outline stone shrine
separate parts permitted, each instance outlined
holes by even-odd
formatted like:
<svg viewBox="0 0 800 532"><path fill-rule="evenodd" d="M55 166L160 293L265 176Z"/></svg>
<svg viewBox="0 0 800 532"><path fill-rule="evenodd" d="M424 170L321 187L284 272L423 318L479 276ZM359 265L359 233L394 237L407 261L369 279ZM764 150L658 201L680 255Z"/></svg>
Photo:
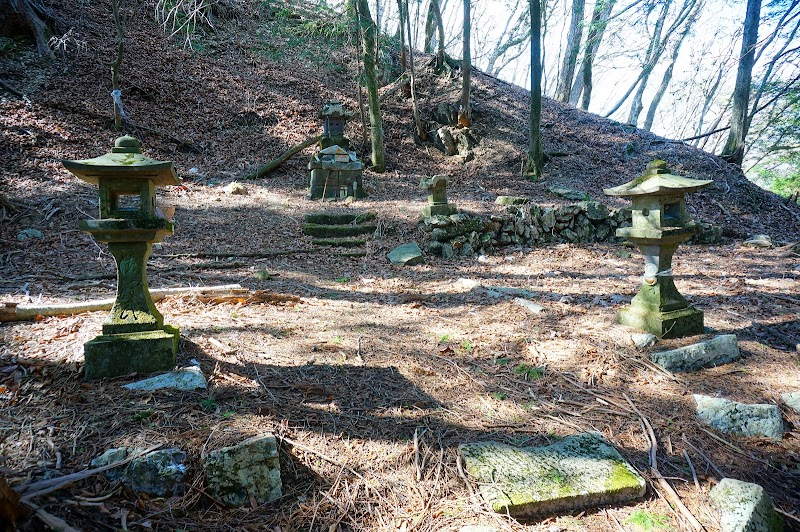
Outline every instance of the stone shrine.
<svg viewBox="0 0 800 532"><path fill-rule="evenodd" d="M671 264L673 255L680 243L690 239L698 230L698 224L689 218L685 205L685 194L707 187L713 181L692 179L670 174L664 161L658 160L649 163L644 174L629 183L603 190L608 195L632 198L632 227L618 228L615 235L626 238L638 246L644 255L645 263L643 282L639 291L629 306L620 310L617 316L618 322L653 334L663 338L674 338L703 333L703 313L690 306L674 285Z"/></svg>
<svg viewBox="0 0 800 532"><path fill-rule="evenodd" d="M105 242L116 261L118 286L114 304L102 327L102 334L84 344L85 366L84 371L86 379L121 376L134 372L143 373L170 370L174 367L179 337L179 329L164 324L162 316L153 303L148 287L146 264L154 244L173 232L174 224L156 206L155 188L159 186L176 185L180 183L171 161L156 161L142 155L139 142L135 137L125 136L117 139L112 152L89 160L62 161L65 168L82 180L99 187L99 219L80 221L80 229L90 233L98 242Z"/></svg>
<svg viewBox="0 0 800 532"><path fill-rule="evenodd" d="M447 203L446 189L448 182L447 176L443 175L436 175L431 177L421 179L419 188L428 191L428 205L423 208L422 212L425 217L438 216L447 216L458 213L456 205Z"/></svg>
<svg viewBox="0 0 800 532"><path fill-rule="evenodd" d="M330 101L325 104L318 116L323 119L323 130L318 151L314 155L308 165L310 172L309 199L363 198L367 196L363 188L363 164L357 157L355 152L350 150L350 140L344 136L344 129L347 121L353 117L353 113L346 111L339 101Z"/></svg>

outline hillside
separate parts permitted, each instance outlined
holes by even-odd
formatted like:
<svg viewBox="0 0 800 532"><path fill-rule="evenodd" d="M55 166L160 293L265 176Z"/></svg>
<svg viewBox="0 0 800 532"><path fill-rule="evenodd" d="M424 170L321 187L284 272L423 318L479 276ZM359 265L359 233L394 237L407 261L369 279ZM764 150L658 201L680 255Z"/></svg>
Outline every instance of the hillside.
<svg viewBox="0 0 800 532"><path fill-rule="evenodd" d="M662 517L676 530L685 524L651 489L639 504L523 523L492 515L472 500L455 464L458 443L483 439L540 445L583 429L603 432L640 471L647 471L647 442L627 399L631 398L657 430L660 466L693 514L711 531L717 528L704 495L723 475L761 483L796 529L800 504L800 418L784 406L785 437L778 441L712 435L694 419L692 393L719 395L745 402L779 402L781 392L799 391L800 208L748 182L739 169L695 148L545 100L543 122L544 148L552 156L539 183L521 176L527 141L528 92L473 70L474 160L444 155L431 141L415 142L410 101L387 85L383 105L388 171L364 173L368 198L349 204L306 200L310 147L264 178L243 181L249 171L322 130L317 114L325 101L337 99L357 111L355 51L334 14L297 11L290 3L219 2L214 31L197 37L190 52L153 22L150 2L124 2L125 53L120 74L128 132L139 138L148 157L173 161L184 184L159 191L159 201L176 207L176 231L154 251L148 266L151 287L236 284L300 298L290 305L169 298L157 304L168 323L181 327L180 367L196 361L210 380L209 392L134 394L119 391L122 379L89 383L82 380L82 344L99 333L104 311L0 325L0 470L12 486L81 470L106 449L121 446L176 445L189 453L189 486L183 495L166 499L141 496L98 475L37 500L39 505L80 529L198 530L453 530L478 521L508 530L615 530L639 511ZM47 3L74 40L55 62L43 62L23 39L0 53L0 191L12 205L0 207L0 294L2 301L60 303L110 297L115 287L114 258L76 224L97 214L97 190L66 172L59 160L89 158L108 152L114 142L109 67L116 50L109 2L78 3L59 0ZM613 319L641 283L641 254L619 243L555 244L532 248L508 246L487 257L428 258L427 264L406 269L390 265L385 254L400 243L425 240L417 222L427 194L417 186L422 176L450 175L448 198L466 212L489 215L504 211L494 201L498 195L526 196L542 207L571 203L548 190L567 187L614 206L626 204L604 196L601 190L633 179L654 159L665 159L674 173L715 182L688 200L694 217L722 228L723 240L710 246L682 245L674 261L676 284L692 303L704 311L710 332L737 334L744 357L736 364L678 376L658 371ZM255 509L228 509L205 492L199 466L200 455L266 430L281 436L284 497ZM377 232L368 240L365 257L349 257L318 250L302 232L303 214L323 210L376 212ZM433 128L435 111L458 100L460 77L432 74L427 56L416 54L422 118ZM489 297L480 284L524 290L547 308L541 315L530 315L506 298ZM770 234L774 248L744 248L741 241L754 234ZM366 158L359 118L346 129L361 157ZM222 189L236 180L246 187L247 195L229 195ZM700 489L695 488L683 451L695 462ZM659 341L657 350L692 343L693 339ZM545 368L539 376L516 370L521 367ZM389 83L398 76L384 58Z"/></svg>

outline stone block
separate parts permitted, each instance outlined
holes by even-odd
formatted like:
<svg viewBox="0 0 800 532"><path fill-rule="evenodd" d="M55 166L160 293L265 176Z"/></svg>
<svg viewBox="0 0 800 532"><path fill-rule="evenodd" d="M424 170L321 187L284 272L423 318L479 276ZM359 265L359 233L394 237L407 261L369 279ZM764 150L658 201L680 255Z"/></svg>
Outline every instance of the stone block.
<svg viewBox="0 0 800 532"><path fill-rule="evenodd" d="M639 305L633 304L619 310L617 314L618 323L653 334L661 338L676 338L700 334L704 331L704 317L703 312L692 307L671 311L654 311Z"/></svg>
<svg viewBox="0 0 800 532"><path fill-rule="evenodd" d="M721 532L780 532L784 530L784 522L782 517L775 512L771 498L761 486L729 478L724 478L710 491L709 496L720 514Z"/></svg>
<svg viewBox="0 0 800 532"><path fill-rule="evenodd" d="M657 352L650 355L651 360L655 363L671 372L680 372L691 371L716 366L734 361L740 358L740 353L735 334L717 336L710 340L667 351Z"/></svg>
<svg viewBox="0 0 800 532"><path fill-rule="evenodd" d="M494 511L518 517L576 511L580 509L627 502L642 497L646 489L645 481L622 457L617 450L598 434L586 433L572 436L552 445L540 447L515 447L495 442L480 442L460 445L459 450L469 475L479 483L482 497Z"/></svg>
<svg viewBox="0 0 800 532"><path fill-rule="evenodd" d="M780 410L776 405L764 404L747 404L698 394L694 394L694 398L697 404L696 412L699 419L710 426L720 431L746 437L760 437L781 440L784 431Z"/></svg>
<svg viewBox="0 0 800 532"><path fill-rule="evenodd" d="M514 304L523 308L529 312L533 314L539 314L545 311L544 307L529 300L522 298L518 297L513 299Z"/></svg>
<svg viewBox="0 0 800 532"><path fill-rule="evenodd" d="M781 393L781 397L784 403L790 408L797 414L800 415L800 392Z"/></svg>
<svg viewBox="0 0 800 532"><path fill-rule="evenodd" d="M521 205L529 203L530 199L525 197L513 196L498 196L495 201L495 204L502 205Z"/></svg>
<svg viewBox="0 0 800 532"><path fill-rule="evenodd" d="M609 209L605 204L595 201L586 201L581 204L581 206L586 213L586 216L593 221L605 220L609 215Z"/></svg>
<svg viewBox="0 0 800 532"><path fill-rule="evenodd" d="M446 203L448 204L428 205L422 208L422 213L425 217L438 216L447 216L451 215L456 214L458 210L455 204Z"/></svg>
<svg viewBox="0 0 800 532"><path fill-rule="evenodd" d="M387 257L394 265L409 266L423 264L425 261L423 253L418 244L414 243L407 243L397 247L388 253Z"/></svg>
<svg viewBox="0 0 800 532"><path fill-rule="evenodd" d="M175 365L179 336L179 329L165 325L163 330L117 334L107 334L101 335L84 344L84 372L86 380L127 375L134 372L144 374L171 370Z"/></svg>
<svg viewBox="0 0 800 532"><path fill-rule="evenodd" d="M234 446L223 448L210 452L203 462L206 478L206 485L211 494L222 501L233 506L250 505L251 497L260 505L282 497L282 488L277 444L274 435L268 433L263 435L252 437Z"/></svg>
<svg viewBox="0 0 800 532"><path fill-rule="evenodd" d="M158 450L132 460L126 469L124 483L137 493L146 493L160 497L178 495L184 493L184 483L187 467L184 463L186 459L186 453L179 449L174 448Z"/></svg>
<svg viewBox="0 0 800 532"><path fill-rule="evenodd" d="M125 385L122 387L130 390L149 391L161 389L175 389L181 391L189 391L207 388L207 381L199 367L192 366L139 381Z"/></svg>

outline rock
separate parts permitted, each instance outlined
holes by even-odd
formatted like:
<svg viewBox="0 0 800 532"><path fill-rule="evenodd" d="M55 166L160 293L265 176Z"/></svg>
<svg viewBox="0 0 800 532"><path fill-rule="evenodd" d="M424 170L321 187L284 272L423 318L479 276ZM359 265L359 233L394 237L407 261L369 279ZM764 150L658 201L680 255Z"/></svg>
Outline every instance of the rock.
<svg viewBox="0 0 800 532"><path fill-rule="evenodd" d="M449 226L453 223L449 216L435 215L437 216L432 216L425 219L425 224L431 227L436 228L444 228Z"/></svg>
<svg viewBox="0 0 800 532"><path fill-rule="evenodd" d="M392 250L388 255L388 259L395 265L408 266L423 264L425 261L423 253L418 244L414 243L408 243L399 246Z"/></svg>
<svg viewBox="0 0 800 532"><path fill-rule="evenodd" d="M479 484L482 497L494 511L515 517L576 511L580 509L627 502L645 495L646 483L621 456L618 451L598 434L585 433L572 436L552 445L541 447L514 447L496 442L480 442L460 445L459 450L467 472Z"/></svg>
<svg viewBox="0 0 800 532"><path fill-rule="evenodd" d="M784 403L789 407L796 413L800 416L800 392L793 392L789 393L784 393L780 395Z"/></svg>
<svg viewBox="0 0 800 532"><path fill-rule="evenodd" d="M564 228L560 233L561 237L570 242L578 242L579 238L576 232L568 228Z"/></svg>
<svg viewBox="0 0 800 532"><path fill-rule="evenodd" d="M658 338L654 335L649 333L635 333L630 335L631 341L633 342L637 349L643 349L651 346L655 344Z"/></svg>
<svg viewBox="0 0 800 532"><path fill-rule="evenodd" d="M186 459L186 452L176 448L158 450L132 460L125 473L125 479L122 481L137 493L145 493L160 497L178 495L184 493L184 482L187 466L183 463Z"/></svg>
<svg viewBox="0 0 800 532"><path fill-rule="evenodd" d="M452 258L456 255L456 251L453 245L449 243L442 243L442 250L441 254L444 259L448 259Z"/></svg>
<svg viewBox="0 0 800 532"><path fill-rule="evenodd" d="M691 371L716 366L734 361L740 358L740 353L735 334L716 336L710 340L667 351L651 353L649 358L655 363L671 372Z"/></svg>
<svg viewBox="0 0 800 532"><path fill-rule="evenodd" d="M442 251L443 243L433 240L425 243L425 251L430 254L442 255Z"/></svg>
<svg viewBox="0 0 800 532"><path fill-rule="evenodd" d="M282 487L280 475L280 467L276 441L274 435L268 433L247 439L237 445L210 452L203 462L207 488L212 495L226 503L235 506L249 505L251 497L260 505L282 497Z"/></svg>
<svg viewBox="0 0 800 532"><path fill-rule="evenodd" d="M763 404L746 404L724 399L694 394L694 398L697 404L696 412L699 419L715 429L740 436L769 438L778 440L782 438L783 430L783 425L779 408L775 405Z"/></svg>
<svg viewBox="0 0 800 532"><path fill-rule="evenodd" d="M749 247L757 247L768 248L773 246L772 241L769 235L758 234L760 235L755 235L749 238L743 242L743 245Z"/></svg>
<svg viewBox="0 0 800 532"><path fill-rule="evenodd" d="M517 196L498 196L495 201L495 204L502 205L520 205L529 203L531 199Z"/></svg>
<svg viewBox="0 0 800 532"><path fill-rule="evenodd" d="M22 230L17 233L16 237L18 241L24 241L30 239L37 238L43 238L43 234L40 230L32 228L27 228Z"/></svg>
<svg viewBox="0 0 800 532"><path fill-rule="evenodd" d="M149 391L160 389L172 388L181 391L189 391L207 388L207 381L200 368L194 366L181 369L125 385L122 387L130 390Z"/></svg>
<svg viewBox="0 0 800 532"><path fill-rule="evenodd" d="M459 252L460 255L463 256L468 257L474 255L474 249L472 245L468 242L465 242L462 246Z"/></svg>
<svg viewBox="0 0 800 532"><path fill-rule="evenodd" d="M784 530L784 522L782 517L775 512L771 498L760 485L744 482L729 478L724 478L709 492L709 497L715 504L720 515L721 532L778 532Z"/></svg>
<svg viewBox="0 0 800 532"><path fill-rule="evenodd" d="M517 297L513 299L513 303L525 309L534 314L542 313L545 309L544 307L533 302L529 300Z"/></svg>
<svg viewBox="0 0 800 532"><path fill-rule="evenodd" d="M455 141L449 127L442 127L437 130L437 136L442 148L444 153L449 156L456 155L458 152Z"/></svg>
<svg viewBox="0 0 800 532"><path fill-rule="evenodd" d="M582 192L567 188L561 187L552 187L547 189L548 191L558 196L562 197L566 199L583 201L588 199L588 194Z"/></svg>
<svg viewBox="0 0 800 532"><path fill-rule="evenodd" d="M222 188L223 192L230 195L248 195L248 191L246 187L242 184L234 181Z"/></svg>
<svg viewBox="0 0 800 532"><path fill-rule="evenodd" d="M556 223L555 210L551 208L547 208L542 212L541 219L542 227L545 232L552 230Z"/></svg>
<svg viewBox="0 0 800 532"><path fill-rule="evenodd" d="M183 463L186 458L186 453L179 449L174 448L155 451L143 456L137 457L124 467L113 468L105 471L105 477L112 481L120 480L127 486L138 493L145 493L161 497L171 495L181 495L184 490L184 482L187 466ZM110 449L90 462L92 467L101 467L124 460L131 454L142 450L126 447Z"/></svg>
<svg viewBox="0 0 800 532"><path fill-rule="evenodd" d="M589 220L596 221L603 220L607 218L609 214L609 209L605 204L595 201L587 201L582 203L582 207L585 212Z"/></svg>

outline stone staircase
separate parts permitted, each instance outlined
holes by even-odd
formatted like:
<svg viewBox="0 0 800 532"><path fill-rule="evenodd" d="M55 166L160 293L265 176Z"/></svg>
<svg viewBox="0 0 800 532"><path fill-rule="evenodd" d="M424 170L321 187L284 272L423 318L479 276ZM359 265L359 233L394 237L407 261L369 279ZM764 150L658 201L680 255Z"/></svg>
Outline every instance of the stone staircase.
<svg viewBox="0 0 800 532"><path fill-rule="evenodd" d="M312 237L312 244L319 246L328 246L334 248L344 248L352 251L341 251L335 254L342 256L363 256L367 253L362 249L356 248L364 248L368 237L376 231L377 225L371 222L376 218L375 213L367 212L317 212L304 215L303 233Z"/></svg>

